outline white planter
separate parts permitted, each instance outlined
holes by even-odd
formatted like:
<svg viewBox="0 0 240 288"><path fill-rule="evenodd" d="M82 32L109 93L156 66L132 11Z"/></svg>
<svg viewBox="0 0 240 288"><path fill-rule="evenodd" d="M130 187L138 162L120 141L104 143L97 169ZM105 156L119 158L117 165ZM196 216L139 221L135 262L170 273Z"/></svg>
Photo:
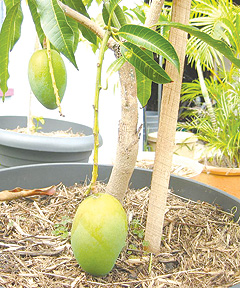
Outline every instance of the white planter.
<svg viewBox="0 0 240 288"><path fill-rule="evenodd" d="M191 132L177 131L176 133L175 140L175 144L174 153L177 155L187 157L193 159L194 159L195 148L197 140L198 140L196 136L192 133ZM157 138L157 132L152 133L148 134L148 142L153 152L155 150Z"/></svg>

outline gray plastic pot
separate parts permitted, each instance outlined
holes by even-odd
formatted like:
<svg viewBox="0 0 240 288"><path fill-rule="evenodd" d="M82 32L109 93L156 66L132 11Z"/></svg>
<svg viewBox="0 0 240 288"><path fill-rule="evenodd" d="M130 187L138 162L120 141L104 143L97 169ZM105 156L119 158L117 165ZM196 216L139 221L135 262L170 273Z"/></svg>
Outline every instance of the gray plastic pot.
<svg viewBox="0 0 240 288"><path fill-rule="evenodd" d="M42 125L42 132L48 132L71 129L74 133L79 132L84 133L86 136L78 137L65 137L30 135L5 130L8 129L14 129L17 127L27 127L27 117L23 116L0 116L0 168L40 163L52 163L75 162L87 163L94 147L94 138L92 130L90 127L75 123L62 120L44 118L46 124ZM102 140L100 135L100 147L102 144Z"/></svg>
<svg viewBox="0 0 240 288"><path fill-rule="evenodd" d="M61 182L68 186L78 183L86 181L86 179L91 179L92 171L92 165L85 163L53 163L51 164L46 164L30 165L0 170L0 190L11 189L18 187L27 188L29 189L50 186ZM171 175L170 182L170 187L174 192L176 194L185 198L196 201L198 200L220 205L225 211L231 211L232 207L236 207L235 219L237 220L240 215L240 199L230 195L218 189L196 181L179 176ZM130 187L138 189L143 187L150 186L151 182L152 172L153 171L139 168L136 168L130 181ZM98 179L104 182L108 181L112 168L110 165L99 165L99 175Z"/></svg>
<svg viewBox="0 0 240 288"><path fill-rule="evenodd" d="M60 183L61 182L68 186L72 185L76 183L85 182L86 179L91 179L92 165L81 163L62 163L56 164L44 164L30 165L0 170L0 190L11 189L16 187L27 188L37 188L49 186ZM230 211L234 206L236 211L235 219L238 220L240 213L240 200L218 189L196 181L179 176L171 175L170 184L170 188L174 190L174 193L181 196L195 201L199 200L214 204L218 204L226 211ZM136 188L136 189L148 186L151 184L152 171L144 169L139 168L135 169L130 182L131 184L131 188ZM113 166L99 165L99 180L107 183ZM240 283L231 287L240 288Z"/></svg>

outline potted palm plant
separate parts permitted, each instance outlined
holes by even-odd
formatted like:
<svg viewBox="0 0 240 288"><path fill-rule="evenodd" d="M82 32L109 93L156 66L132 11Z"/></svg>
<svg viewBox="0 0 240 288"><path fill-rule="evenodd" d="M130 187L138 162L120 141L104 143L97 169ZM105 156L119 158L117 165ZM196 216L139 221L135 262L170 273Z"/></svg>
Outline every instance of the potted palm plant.
<svg viewBox="0 0 240 288"><path fill-rule="evenodd" d="M240 160L239 155L240 147L239 143L240 137L239 80L239 69L230 65L216 50L208 49L202 41L197 47L197 39L192 37L189 41L188 46L188 52L190 59L194 59L198 73L199 79L191 83L184 83L182 89L182 100L192 104L193 108L187 108L185 115L189 120L178 125L188 131L194 131L198 138L204 145L203 160L205 167L202 173L195 178L195 179L214 186L230 193L240 198L240 189L238 185L240 173ZM210 5L208 1L195 1L192 11L193 14L192 23L199 26L204 17L204 26L201 30L206 30L210 34L215 33L219 39L224 39L231 43L235 42L239 27L236 23L239 11L239 7L234 5L229 1L213 1ZM207 79L203 79L202 67L208 68L212 75ZM239 44L232 46L236 56L239 55ZM199 105L199 99L203 99L205 103ZM199 17L198 12L200 8L203 14ZM217 28L222 27L219 31L214 24L218 23ZM216 9L222 13L215 14Z"/></svg>

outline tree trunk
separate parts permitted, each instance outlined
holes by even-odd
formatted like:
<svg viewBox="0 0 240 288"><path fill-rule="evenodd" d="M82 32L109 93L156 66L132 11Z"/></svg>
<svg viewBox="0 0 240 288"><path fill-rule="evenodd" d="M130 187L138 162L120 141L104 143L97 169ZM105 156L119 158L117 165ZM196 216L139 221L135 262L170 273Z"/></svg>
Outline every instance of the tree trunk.
<svg viewBox="0 0 240 288"><path fill-rule="evenodd" d="M167 62L166 67L167 74L172 78L173 82L169 84L165 84L163 88L162 102L161 107L158 135L156 146L156 151L153 175L152 177L151 190L148 209L147 222L145 234L145 238L149 243L148 249L155 253L159 253L161 241L164 217L166 206L166 202L169 184L175 138L176 128L179 106L185 55L187 39L187 33L171 27L169 40L176 50L180 61L180 74L173 65ZM188 24L190 15L191 0L173 0L172 9L172 21L184 24Z"/></svg>
<svg viewBox="0 0 240 288"><path fill-rule="evenodd" d="M135 167L138 151L139 134L137 130L138 116L137 88L136 81L135 70L129 63L125 63L123 67L121 68L119 73L120 77L122 104L121 117L118 134L118 143L116 157L113 169L107 187L106 192L114 196L122 202L129 184L129 181ZM145 26L152 26L158 21L162 8L164 0L153 0L148 13Z"/></svg>
<svg viewBox="0 0 240 288"><path fill-rule="evenodd" d="M118 143L116 157L113 169L111 174L110 179L107 185L106 192L114 196L115 196L121 203L124 197L132 174L134 169L137 157L139 137L137 129L138 119L137 85L136 80L135 70L133 66L127 62L121 67L119 73L120 77L122 106L121 107L121 119L119 124L118 139Z"/></svg>

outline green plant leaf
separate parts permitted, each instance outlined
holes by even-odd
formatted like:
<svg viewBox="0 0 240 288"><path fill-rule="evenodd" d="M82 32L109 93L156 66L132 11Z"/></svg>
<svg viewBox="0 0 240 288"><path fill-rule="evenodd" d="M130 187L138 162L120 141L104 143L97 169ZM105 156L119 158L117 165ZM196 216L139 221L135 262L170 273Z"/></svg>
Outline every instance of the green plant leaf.
<svg viewBox="0 0 240 288"><path fill-rule="evenodd" d="M120 4L121 0L109 0L111 1L108 0L104 2L106 3L105 4L109 2L110 6L109 4L109 10L108 11L110 15L111 17L111 15L114 11L115 9L118 5L119 2Z"/></svg>
<svg viewBox="0 0 240 288"><path fill-rule="evenodd" d="M174 65L178 70L179 72L180 66L180 65L178 57L176 52L174 48L169 41L156 32L149 28L137 25L129 24L122 27L121 28L121 29L115 34L120 36L130 42L136 45L144 48L161 55Z"/></svg>
<svg viewBox="0 0 240 288"><path fill-rule="evenodd" d="M108 68L107 71L108 78L113 75L113 74L119 70L126 61L124 57L122 56L118 58L112 63L111 64Z"/></svg>
<svg viewBox="0 0 240 288"><path fill-rule="evenodd" d="M125 15L123 11L119 5L117 5L112 13L111 20L111 26L115 27L119 29L124 25L128 23L127 22ZM110 4L105 2L103 6L102 13L103 19L105 24L108 25L109 20L110 16Z"/></svg>
<svg viewBox="0 0 240 288"><path fill-rule="evenodd" d="M120 7L118 5L119 2L121 2L121 0L107 0L104 2L103 11L103 18L105 22L106 25L110 25L115 27L119 29L121 26L120 21L123 21L123 16L125 19L125 17ZM118 13L117 15L116 13L117 9L116 9L118 6ZM120 19L118 19L118 15L120 16ZM109 22L110 20L110 24ZM121 13L120 11L121 10Z"/></svg>
<svg viewBox="0 0 240 288"><path fill-rule="evenodd" d="M35 27L39 40L41 44L42 46L44 41L45 35L42 29L40 21L40 17L38 13L37 14L37 9L36 2L33 0L28 0L28 5L32 16L33 22L34 20Z"/></svg>
<svg viewBox="0 0 240 288"><path fill-rule="evenodd" d="M63 2L71 8L83 15L90 19L90 17L82 1L83 0L66 0ZM93 32L83 25L79 23L78 22L78 26L84 38L86 39L93 44L97 46L98 45L97 38L97 37Z"/></svg>
<svg viewBox="0 0 240 288"><path fill-rule="evenodd" d="M39 13L42 28L45 34L53 45L64 55L68 58L71 63L77 68L75 57L73 52L74 40L74 34L66 19L64 13L57 3L57 0L36 0L38 15Z"/></svg>
<svg viewBox="0 0 240 288"><path fill-rule="evenodd" d="M7 13L1 29L0 36L0 68L1 66L0 73L0 89L2 90L3 94L3 101L4 99L5 93L8 91L7 82L9 78L8 66L9 60L9 52L12 46L15 28L15 21L19 10L20 5L20 1L18 1L15 5L10 8Z"/></svg>
<svg viewBox="0 0 240 288"><path fill-rule="evenodd" d="M142 106L143 107L145 107L147 105L148 101L151 96L151 89L152 81L136 69L135 72L136 70L137 88L137 96L139 101Z"/></svg>
<svg viewBox="0 0 240 288"><path fill-rule="evenodd" d="M146 17L146 16L143 10L140 6L138 6L132 9L129 10L132 11L141 22L143 24L145 23Z"/></svg>
<svg viewBox="0 0 240 288"><path fill-rule="evenodd" d="M161 66L160 66L140 48L131 43L127 42L123 42L122 44L121 42L121 52L125 59L144 75L153 81L157 83L163 84L164 83L168 83L172 81L171 79L164 70Z"/></svg>
<svg viewBox="0 0 240 288"><path fill-rule="evenodd" d="M6 6L6 13L7 15L9 11L13 6L18 5L18 10L15 16L14 22L15 22L13 31L12 32L12 39L10 47L10 50L12 50L14 46L19 39L21 34L21 26L23 18L23 14L22 12L21 5L19 5L17 4L21 1L17 0L5 0L4 2Z"/></svg>
<svg viewBox="0 0 240 288"><path fill-rule="evenodd" d="M178 23L168 22L159 22L158 25L163 25L174 27L184 31L200 39L221 53L239 68L240 68L240 59L236 58L231 48L224 42L213 38L209 35L201 31L197 28L191 26Z"/></svg>

